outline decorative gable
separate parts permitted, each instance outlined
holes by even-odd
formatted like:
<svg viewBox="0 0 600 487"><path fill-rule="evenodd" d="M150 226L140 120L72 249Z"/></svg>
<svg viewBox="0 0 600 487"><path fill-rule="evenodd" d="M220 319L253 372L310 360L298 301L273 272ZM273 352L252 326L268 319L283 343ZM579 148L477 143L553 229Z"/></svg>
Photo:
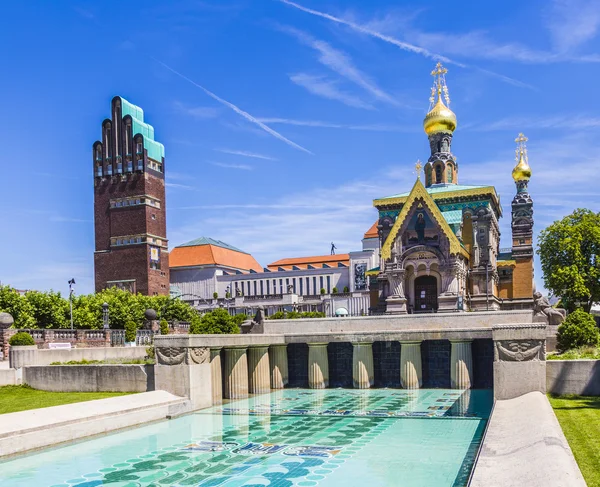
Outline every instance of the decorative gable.
<svg viewBox="0 0 600 487"><path fill-rule="evenodd" d="M464 248L449 225L436 204L419 179L417 179L402 208L390 232L381 249L381 259L386 260L391 258L393 244L398 236L407 231L412 232L407 235L408 243L423 244L434 243L437 233L428 231L428 227L436 227L448 239L450 254L461 255L468 259L468 253ZM424 210L419 213L419 209Z"/></svg>

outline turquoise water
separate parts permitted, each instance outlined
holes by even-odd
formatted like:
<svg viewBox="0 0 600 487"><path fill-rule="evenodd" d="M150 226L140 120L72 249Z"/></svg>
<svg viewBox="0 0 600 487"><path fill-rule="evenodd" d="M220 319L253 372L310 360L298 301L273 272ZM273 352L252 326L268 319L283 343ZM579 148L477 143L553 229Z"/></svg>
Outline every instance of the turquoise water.
<svg viewBox="0 0 600 487"><path fill-rule="evenodd" d="M178 418L18 458L0 464L0 485L4 487L20 486L93 487L107 484L113 487L188 486L211 487L271 486L276 487L344 486L462 487L466 484L492 405L491 391L421 390L414 391L390 389L362 390L329 389L319 390L288 389L237 401Z"/></svg>

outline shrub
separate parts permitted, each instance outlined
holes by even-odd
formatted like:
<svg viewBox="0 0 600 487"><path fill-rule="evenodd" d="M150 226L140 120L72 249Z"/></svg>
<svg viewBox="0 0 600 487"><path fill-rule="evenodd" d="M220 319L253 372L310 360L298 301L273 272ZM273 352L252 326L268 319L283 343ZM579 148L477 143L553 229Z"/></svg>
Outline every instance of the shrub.
<svg viewBox="0 0 600 487"><path fill-rule="evenodd" d="M132 319L125 324L125 341L128 342L134 342L136 341L137 331L137 324Z"/></svg>
<svg viewBox="0 0 600 487"><path fill-rule="evenodd" d="M160 322L160 334L163 335L167 335L169 332L169 326L168 322L164 319L163 318Z"/></svg>
<svg viewBox="0 0 600 487"><path fill-rule="evenodd" d="M148 359L153 360L155 359L155 349L154 345L153 345L146 347L146 354Z"/></svg>
<svg viewBox="0 0 600 487"><path fill-rule="evenodd" d="M570 313L562 324L558 327L557 340L557 347L559 351L563 352L570 349L587 346L597 346L600 341L600 335L593 316L582 309L576 309L574 312Z"/></svg>
<svg viewBox="0 0 600 487"><path fill-rule="evenodd" d="M25 332L19 332L9 338L9 345L14 346L31 346L36 344L33 338L29 333Z"/></svg>
<svg viewBox="0 0 600 487"><path fill-rule="evenodd" d="M321 288L320 293L321 295L325 295L326 294L326 290L323 288Z"/></svg>
<svg viewBox="0 0 600 487"><path fill-rule="evenodd" d="M227 310L219 308L207 313L206 313L200 318L199 323L193 323L190 327L190 334L233 334L240 333L240 329L234 317L229 314Z"/></svg>
<svg viewBox="0 0 600 487"><path fill-rule="evenodd" d="M337 287L333 287L332 292L333 294L337 294L338 293L338 289Z"/></svg>
<svg viewBox="0 0 600 487"><path fill-rule="evenodd" d="M323 318L327 315L324 314L326 313L313 311L314 312L302 312L292 311L285 313L281 311L277 311L279 312L274 313L267 318L272 320L283 319L289 319L312 318Z"/></svg>
<svg viewBox="0 0 600 487"><path fill-rule="evenodd" d="M349 291L349 290L348 286L344 286L343 291L344 293L348 293Z"/></svg>
<svg viewBox="0 0 600 487"><path fill-rule="evenodd" d="M219 293L215 292L213 294L213 299L218 299L218 294Z"/></svg>

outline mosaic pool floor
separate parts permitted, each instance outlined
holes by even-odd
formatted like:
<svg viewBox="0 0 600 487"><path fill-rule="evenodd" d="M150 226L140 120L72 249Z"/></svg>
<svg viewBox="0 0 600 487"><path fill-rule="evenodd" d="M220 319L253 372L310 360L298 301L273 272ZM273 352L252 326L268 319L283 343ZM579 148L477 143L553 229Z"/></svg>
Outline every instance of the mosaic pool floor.
<svg viewBox="0 0 600 487"><path fill-rule="evenodd" d="M462 391L437 389L412 391L392 389L360 390L331 389L319 390L288 389L237 401L178 418L22 457L0 464L0 485L4 487L38 486L65 487L94 487L104 485L115 487L159 487L170 486L229 487L355 486L460 487L466 484L492 405L491 390Z"/></svg>

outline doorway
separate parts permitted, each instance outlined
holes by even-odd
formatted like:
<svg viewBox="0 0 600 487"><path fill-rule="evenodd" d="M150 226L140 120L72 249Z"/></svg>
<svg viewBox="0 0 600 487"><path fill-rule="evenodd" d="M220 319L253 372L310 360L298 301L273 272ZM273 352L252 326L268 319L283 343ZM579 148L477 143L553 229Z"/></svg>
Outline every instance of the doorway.
<svg viewBox="0 0 600 487"><path fill-rule="evenodd" d="M421 276L416 278L414 282L415 296L414 313L420 313L433 312L437 311L438 306L437 279L435 276Z"/></svg>

